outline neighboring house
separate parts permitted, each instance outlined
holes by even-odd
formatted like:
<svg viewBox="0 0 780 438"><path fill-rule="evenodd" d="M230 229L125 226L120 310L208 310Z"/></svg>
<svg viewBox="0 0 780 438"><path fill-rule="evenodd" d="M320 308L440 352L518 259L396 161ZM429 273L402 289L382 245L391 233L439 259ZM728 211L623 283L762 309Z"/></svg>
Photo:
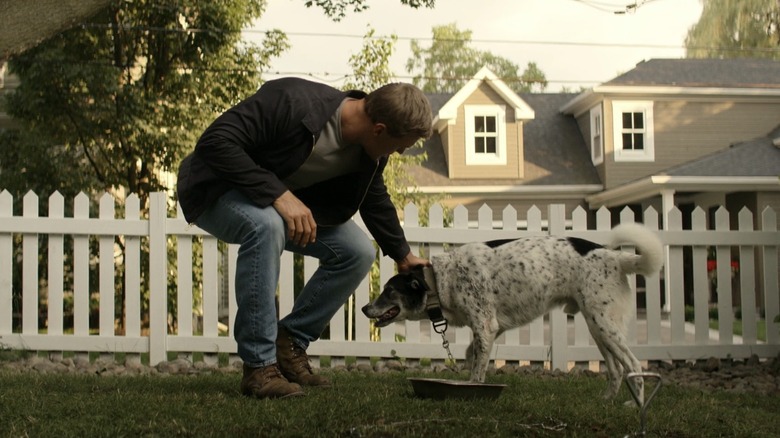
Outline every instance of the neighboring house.
<svg viewBox="0 0 780 438"><path fill-rule="evenodd" d="M694 204L706 209L720 204L735 212L744 205L755 212L769 205L780 212L780 149L776 148L780 132L780 61L743 59L724 60L664 59L641 62L631 71L580 94L516 94L487 69L483 69L455 95L429 95L435 117L435 135L423 146L429 160L409 169L421 192L448 194L447 205L462 204L469 207L471 219L476 219L476 209L485 203L499 212L508 204L516 208L521 219L529 205L537 205L545 215L549 203L565 203L569 211L579 205L587 209L632 207L641 210L653 205L661 215L675 205L684 210Z"/></svg>
<svg viewBox="0 0 780 438"><path fill-rule="evenodd" d="M429 96L434 113L435 132L421 150L428 153L427 162L407 169L416 181L419 192L448 194L444 204L451 206L461 204L469 208L469 220L476 220L479 207L489 205L497 222L507 204L515 207L521 228L530 205L540 207L544 219L550 204L565 204L569 213L579 205L592 213L603 206L617 211L630 206L640 220L644 209L653 206L661 217L660 227L666 227L665 214L675 205L683 212L683 224L688 223L691 211L698 205L711 216L717 207L725 206L732 215L732 223L743 206L753 211L755 226L762 226L760 213L767 205L780 214L780 61L743 59L661 59L642 62L628 72L580 94L515 94L488 69L482 69L456 94Z"/></svg>

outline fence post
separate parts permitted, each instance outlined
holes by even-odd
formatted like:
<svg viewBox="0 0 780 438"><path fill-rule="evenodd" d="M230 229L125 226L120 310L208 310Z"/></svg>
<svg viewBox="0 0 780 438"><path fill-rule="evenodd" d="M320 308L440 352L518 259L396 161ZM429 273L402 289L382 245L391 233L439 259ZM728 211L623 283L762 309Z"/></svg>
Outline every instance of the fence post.
<svg viewBox="0 0 780 438"><path fill-rule="evenodd" d="M552 310L549 315L551 338L550 336L551 348L551 369L559 369L565 371L568 369L568 319L566 315L560 307ZM565 206L561 204L553 204L548 207L548 231L550 235L563 235L565 232Z"/></svg>
<svg viewBox="0 0 780 438"><path fill-rule="evenodd" d="M167 280L166 276L167 268L167 247L166 236L167 198L165 193L155 192L150 195L149 220L149 246L150 292L149 350L150 365L153 366L167 359Z"/></svg>

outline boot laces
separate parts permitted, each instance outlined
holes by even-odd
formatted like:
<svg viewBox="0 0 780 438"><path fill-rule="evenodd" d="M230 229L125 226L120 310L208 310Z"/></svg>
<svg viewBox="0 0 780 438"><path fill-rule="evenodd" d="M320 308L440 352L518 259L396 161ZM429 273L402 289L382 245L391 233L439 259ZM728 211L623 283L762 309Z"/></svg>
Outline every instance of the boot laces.
<svg viewBox="0 0 780 438"><path fill-rule="evenodd" d="M267 366L262 372L263 380L268 381L277 378L282 378L283 376L278 365L274 364L275 365Z"/></svg>
<svg viewBox="0 0 780 438"><path fill-rule="evenodd" d="M292 342L293 359L293 363L296 368L302 367L307 371L311 372L311 367L308 356L306 352L303 348Z"/></svg>

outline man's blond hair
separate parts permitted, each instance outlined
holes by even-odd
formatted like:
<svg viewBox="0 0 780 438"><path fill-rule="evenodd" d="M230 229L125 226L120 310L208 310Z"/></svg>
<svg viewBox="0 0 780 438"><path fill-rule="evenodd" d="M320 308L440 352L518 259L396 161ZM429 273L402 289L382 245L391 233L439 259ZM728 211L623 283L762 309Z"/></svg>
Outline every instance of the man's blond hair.
<svg viewBox="0 0 780 438"><path fill-rule="evenodd" d="M365 112L373 123L383 123L387 128L390 135L394 137L402 137L414 135L420 138L429 138L432 134L432 111L428 100L422 91L414 85L406 83L392 83L383 86L369 93L365 99Z"/></svg>

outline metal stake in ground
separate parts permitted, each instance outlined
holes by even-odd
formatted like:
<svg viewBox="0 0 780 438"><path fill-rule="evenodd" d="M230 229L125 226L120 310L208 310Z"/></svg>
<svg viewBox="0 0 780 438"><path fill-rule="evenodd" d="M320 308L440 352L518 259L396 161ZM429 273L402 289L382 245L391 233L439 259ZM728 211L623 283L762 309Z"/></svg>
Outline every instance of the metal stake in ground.
<svg viewBox="0 0 780 438"><path fill-rule="evenodd" d="M649 372L640 372L638 373L630 373L625 376L626 384L634 400L640 409L640 430L631 435L626 435L626 438L633 436L637 436L646 437L646 414L648 406L662 385L662 382L660 374ZM644 402L640 402L637 390L632 382L636 378L641 378L643 381L643 387L645 379L654 379L658 381L652 391L645 397Z"/></svg>

